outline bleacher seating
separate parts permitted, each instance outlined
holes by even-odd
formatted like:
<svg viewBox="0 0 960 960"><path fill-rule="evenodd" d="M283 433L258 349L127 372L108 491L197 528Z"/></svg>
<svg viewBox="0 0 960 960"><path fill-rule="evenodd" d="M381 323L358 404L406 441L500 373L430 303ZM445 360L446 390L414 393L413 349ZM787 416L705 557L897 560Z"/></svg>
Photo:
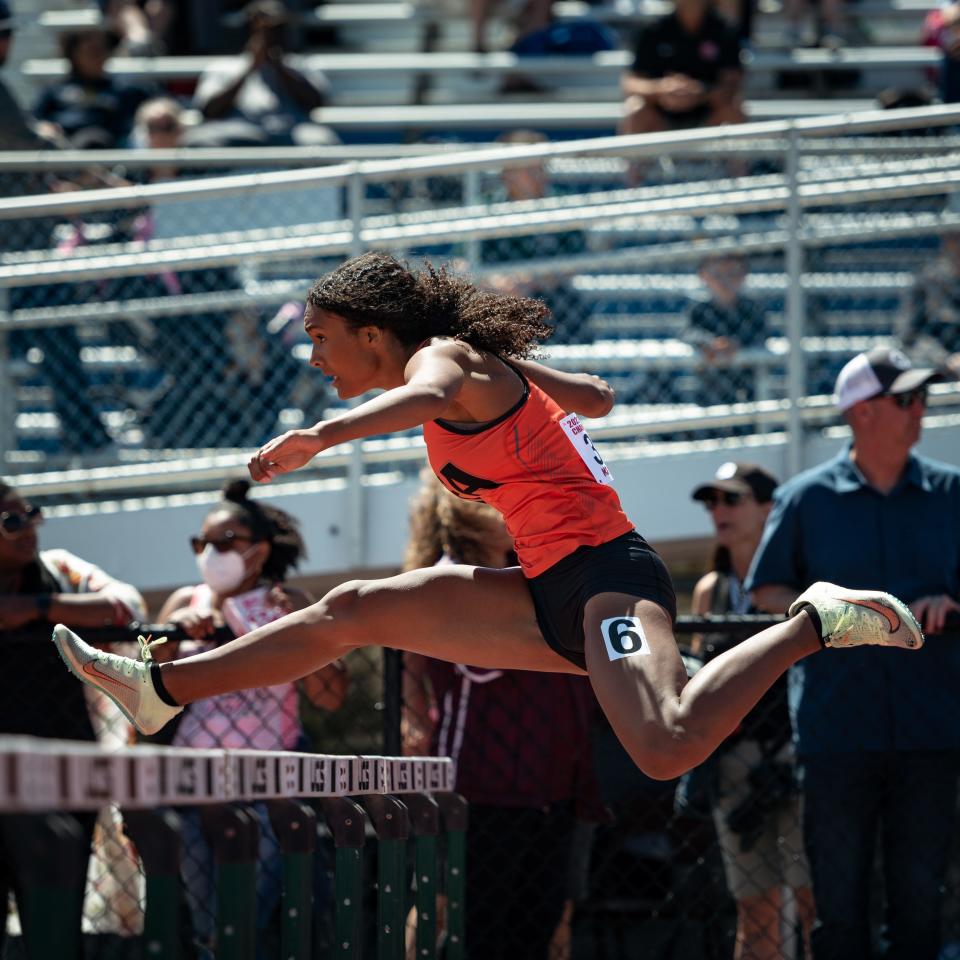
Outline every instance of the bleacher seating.
<svg viewBox="0 0 960 960"><path fill-rule="evenodd" d="M399 143L419 140L488 140L509 128L533 127L557 139L612 134L621 115L617 77L629 63L629 36L638 24L667 10L666 0L614 0L598 4L559 0L554 12L561 17L591 16L616 28L623 48L591 57L520 61L510 53L472 54L465 10L421 0L372 3L359 1L322 5L302 18L306 28L336 27L340 48L303 54L306 62L325 71L333 82L333 102L316 116L347 142ZM121 332L131 319L184 322L256 305L266 318L305 289L315 265L348 252L352 241L349 220L335 220L338 194L330 192L323 210L308 195L271 208L268 193L257 215L252 194L224 220L224 208L190 205L205 231L178 223L156 205L157 228L150 243L105 237L55 261L44 251L2 257L0 278L72 265L76 272L55 302L18 303L11 319L20 325L77 322L81 361L104 419L126 458L149 454L150 439L140 434L133 407L158 386L163 370L135 338ZM498 267L474 263L479 276L556 268L590 313L580 335L598 346L599 369L627 384L630 402L656 402L660 381L653 380L645 393L623 379L623 367L671 370L669 400L694 402L691 348L679 340L690 304L703 295L691 244L719 250L750 234L756 257L747 290L767 309L774 338L766 358L743 358L744 368L781 378L786 360L776 338L785 331L787 284L782 256L783 226L770 206L729 214L722 205L708 216L696 206L722 201L730 181L681 197L686 179L709 182L717 176L717 157L673 159L652 180L682 187L644 219L622 189L630 164L623 158L597 156L588 162L567 156L550 162L558 190L579 196L590 241L582 253ZM940 197L914 202L901 219L856 219L839 207L807 215L809 258L803 281L809 331L821 337L811 355L826 357L826 371L858 337L888 337L906 306L914 272L935 249ZM757 121L854 112L866 108L882 85L920 83L937 60L937 52L914 45L926 5L918 0L860 0L856 16L868 21L874 45L832 50L783 48L784 20L782 14L761 13L748 63L748 114ZM371 229L390 232L394 246L410 231L409 252L441 259L465 254L458 235L461 217L476 223L457 184L446 197L434 179L418 194L386 185L369 187L367 200ZM63 64L54 57L56 34L98 22L93 3L42 3L26 34L21 79L35 88L62 73ZM15 362L20 453L56 459L58 422L34 352ZM131 288L121 296L104 292L111 277L151 275L180 258L185 266L220 270L215 285L152 298ZM123 76L192 82L209 62L209 57L115 58L110 69ZM504 76L528 68L545 82L546 94L504 96L498 91ZM846 160L808 157L803 176L838 177ZM510 236L507 207L488 206L492 235ZM289 426L309 415L293 400L277 414ZM417 231L432 218L436 228L429 244ZM81 281L96 295L73 297L69 291ZM506 42L505 22L496 20L491 36ZM603 203L622 205L621 218L601 209ZM811 80L780 89L785 77ZM843 237L843 249L831 247L830 236ZM764 191L761 169L753 197Z"/></svg>

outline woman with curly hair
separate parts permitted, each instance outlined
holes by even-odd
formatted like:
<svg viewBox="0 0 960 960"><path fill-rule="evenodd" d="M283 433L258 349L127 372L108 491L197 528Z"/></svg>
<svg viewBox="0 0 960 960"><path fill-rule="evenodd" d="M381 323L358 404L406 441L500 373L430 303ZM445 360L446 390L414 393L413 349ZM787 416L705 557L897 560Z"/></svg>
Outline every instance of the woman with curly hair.
<svg viewBox="0 0 960 960"><path fill-rule="evenodd" d="M381 394L310 428L290 431L264 445L248 463L253 480L264 482L303 466L322 451L343 442L423 426L429 462L446 487L461 497L484 500L502 514L519 556L519 567L501 570L459 565L417 570L380 580L345 582L314 604L217 649L164 665L114 656L92 648L64 627L53 634L68 667L79 677L110 693L141 729L158 729L193 700L238 689L291 681L359 647L380 644L427 656L485 667L587 673L601 707L636 765L652 778L672 779L709 756L789 665L821 648L869 643L917 648L923 636L908 607L887 594L815 584L793 603L789 618L715 658L689 681L673 635L676 600L667 568L623 513L609 472L573 410L591 418L608 414L615 400L611 387L597 376L559 372L526 358L550 331L543 303L491 293L430 266L416 273L386 254L371 252L346 262L311 288L303 320L312 344L311 364L328 376L341 399L380 389Z"/></svg>

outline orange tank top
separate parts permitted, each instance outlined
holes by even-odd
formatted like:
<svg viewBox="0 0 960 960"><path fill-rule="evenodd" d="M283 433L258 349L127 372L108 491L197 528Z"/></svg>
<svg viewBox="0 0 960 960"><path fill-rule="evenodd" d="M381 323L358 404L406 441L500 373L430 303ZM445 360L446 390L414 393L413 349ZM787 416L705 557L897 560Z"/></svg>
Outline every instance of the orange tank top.
<svg viewBox="0 0 960 960"><path fill-rule="evenodd" d="M610 474L575 414L566 414L543 390L528 381L521 371L510 364L525 385L522 398L499 418L484 424L463 426L437 420L424 424L424 434L430 466L447 488L461 498L483 500L502 515L513 541L524 573L529 578L540 574L582 545L602 545L634 528L623 511Z"/></svg>

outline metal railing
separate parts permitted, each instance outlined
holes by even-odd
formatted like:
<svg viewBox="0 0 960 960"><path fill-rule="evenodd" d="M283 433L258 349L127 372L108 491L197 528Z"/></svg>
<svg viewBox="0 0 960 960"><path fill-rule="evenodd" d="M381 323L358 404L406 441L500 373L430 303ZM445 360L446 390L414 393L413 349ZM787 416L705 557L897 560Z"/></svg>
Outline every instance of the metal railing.
<svg viewBox="0 0 960 960"><path fill-rule="evenodd" d="M447 154L339 163L313 168L242 174L46 196L0 199L0 220L11 229L31 218L86 218L165 208L184 217L182 234L164 239L100 243L53 255L46 249L0 255L0 358L10 331L139 315L160 318L245 305L275 303L302 295L302 280L271 278L270 271L296 264L299 277L317 270L314 264L376 247L414 253L420 250L462 251L465 265L479 278L521 276L582 277L617 284L610 271L622 273L621 290L628 294L632 276L725 253L781 256L782 272L757 276L783 290L786 339L797 345L805 334L805 297L815 294L804 253L831 245L936 235L957 228L960 215L940 210L899 208L905 201L942 198L960 186L960 156L935 137L892 138L887 134L952 128L960 119L960 108L938 107L789 122L756 123L716 130L465 150ZM592 176L619 178L634 165L657 161L665 155L713 165L713 175L696 180L580 192L532 201L483 202L479 179L489 173L547 162L557 174L592 165ZM5 291L228 266L237 268L241 283L234 289L166 296L9 308ZM215 224L189 222L191 203L257 201L281 206L289 191L331 190L342 206L343 217L270 228L217 230ZM484 262L478 252L485 241L572 231L617 230L617 245L499 263ZM785 396L794 467L800 462L803 437L804 351L793 349L779 356L787 370ZM453 203L400 203L387 210L369 192L439 179L459 183ZM741 157L774 161L776 171L733 176L728 166ZM904 271L863 284L863 288L910 290L910 274ZM13 450L13 411L7 407L0 428L3 449ZM859 284L849 275L824 275L823 286L854 291ZM0 396L12 398L11 365L0 365ZM302 164L303 151L277 153L274 162ZM0 157L0 169L14 170L30 158ZM243 164L251 154L232 150L224 162ZM150 162L144 154L130 154L134 167ZM43 157L42 164L53 167L57 158ZM67 169L79 160L68 155Z"/></svg>

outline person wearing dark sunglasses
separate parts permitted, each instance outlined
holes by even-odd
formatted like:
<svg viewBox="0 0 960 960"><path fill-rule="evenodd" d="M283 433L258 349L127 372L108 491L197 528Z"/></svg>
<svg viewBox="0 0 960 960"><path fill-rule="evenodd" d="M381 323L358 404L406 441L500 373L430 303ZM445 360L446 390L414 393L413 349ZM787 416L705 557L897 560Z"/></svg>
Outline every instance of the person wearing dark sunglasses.
<svg viewBox="0 0 960 960"><path fill-rule="evenodd" d="M960 687L960 642L945 633L948 617L960 614L960 470L916 453L930 385L945 375L933 368L917 368L900 351L877 347L848 361L836 380L836 401L853 437L837 455L780 487L747 583L759 608L780 613L811 580L821 579L854 587L874 584L905 599L928 636L915 657L902 657L891 651L851 650L829 672L813 657L792 668L791 706L801 770L805 844L810 860L817 915L812 934L813 956L859 960L872 956L870 910L875 842L882 835L889 957L932 960L940 955L940 915L955 814L960 763L960 727L957 723L957 691Z"/></svg>
<svg viewBox="0 0 960 960"><path fill-rule="evenodd" d="M701 782L708 777L707 796L715 825L728 889L737 906L737 958L781 957L785 948L782 939L782 890L792 890L805 942L808 938L814 913L808 865L803 849L798 798L794 784L794 759L787 702L786 676L779 678L728 739L718 749L708 770L700 774ZM692 605L693 614L744 614L756 611L743 585L761 537L778 481L766 468L753 463L727 462L720 465L712 479L696 487L691 496L708 510L716 534L710 569L694 586ZM707 662L743 640L743 636L718 632L694 637L692 651L699 662Z"/></svg>
<svg viewBox="0 0 960 960"><path fill-rule="evenodd" d="M295 518L283 510L248 497L250 482L238 479L225 484L222 500L209 511L199 533L189 538L202 582L177 589L163 602L157 621L176 624L194 640L155 648L158 661L215 648L214 630L227 625L237 637L255 626L309 606L311 597L285 581L307 552ZM346 694L349 678L341 662L336 661L294 683L278 684L196 701L184 712L175 728L168 728L167 741L178 747L288 750L308 747L301 722L299 696L301 691L314 707L326 711L338 710ZM182 873L197 940L211 948L215 938L214 875L212 854L201 829L199 814L195 810L184 815L185 840ZM257 935L263 938L279 900L282 866L280 851L265 808L255 805L261 831L258 866Z"/></svg>
<svg viewBox="0 0 960 960"><path fill-rule="evenodd" d="M64 684L57 656L51 657L45 639L52 622L62 620L80 626L124 625L147 616L143 599L136 587L113 578L95 565L64 549L40 549L38 536L44 515L11 485L0 480L0 733L62 739L92 741L115 723L126 733L128 728L119 711L102 696L96 697L97 710L89 710L87 697L77 694L74 683ZM88 858L63 857L61 846L47 842L54 827L44 816L3 817L0 826L0 898L5 904L9 890L21 890L20 880L28 869L35 869L43 850L55 850L54 868L67 889L78 891L68 914L59 913L56 922L80 925ZM96 813L76 815L88 850L92 841ZM40 956L30 944L30 924L23 926L27 957ZM100 825L109 832L113 822L106 814ZM4 925L0 927L0 954L3 947Z"/></svg>

